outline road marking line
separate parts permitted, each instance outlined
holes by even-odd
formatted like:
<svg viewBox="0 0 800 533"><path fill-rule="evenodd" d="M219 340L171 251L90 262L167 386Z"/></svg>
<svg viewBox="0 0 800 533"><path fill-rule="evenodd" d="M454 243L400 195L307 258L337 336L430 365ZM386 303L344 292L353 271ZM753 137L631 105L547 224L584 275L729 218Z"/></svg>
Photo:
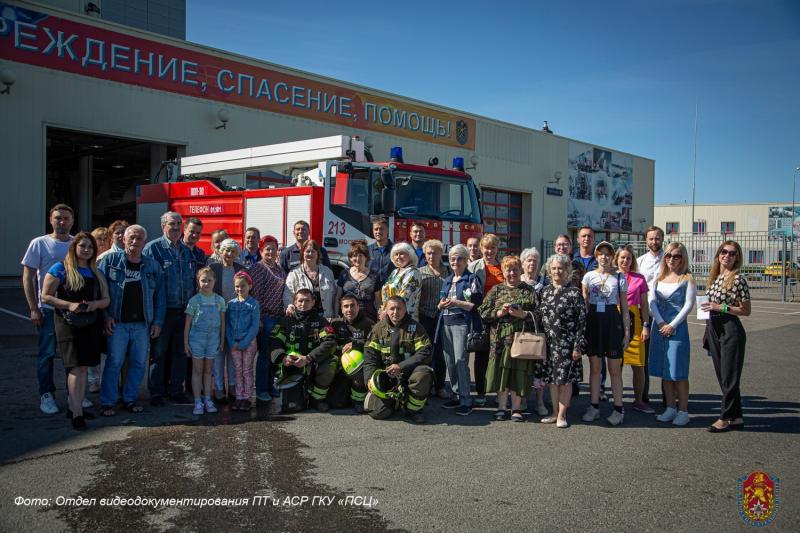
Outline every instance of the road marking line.
<svg viewBox="0 0 800 533"><path fill-rule="evenodd" d="M785 315L789 315L796 314L800 313L800 312L790 313L784 312L768 311L760 310L756 312L759 313L774 314Z"/></svg>
<svg viewBox="0 0 800 533"><path fill-rule="evenodd" d="M30 317L28 317L3 308L0 308L0 312L1 311L5 313L16 317L25 320L30 320Z"/></svg>

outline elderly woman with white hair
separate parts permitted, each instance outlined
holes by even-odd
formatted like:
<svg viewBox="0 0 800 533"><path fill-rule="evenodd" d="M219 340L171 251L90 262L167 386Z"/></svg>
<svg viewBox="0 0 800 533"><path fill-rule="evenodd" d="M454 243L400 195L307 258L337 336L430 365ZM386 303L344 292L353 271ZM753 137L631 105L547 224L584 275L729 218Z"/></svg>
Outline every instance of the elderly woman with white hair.
<svg viewBox="0 0 800 533"><path fill-rule="evenodd" d="M457 397L443 404L443 408L455 408L458 415L467 416L472 410L472 402L470 396L470 384L469 353L467 349L467 338L471 329L479 330L483 327L476 309L483 301L481 284L477 277L467 269L469 253L464 245L459 244L452 247L449 252L449 264L453 274L445 278L440 290L438 303L439 317L437 324L438 339L441 339L444 357L453 393Z"/></svg>
<svg viewBox="0 0 800 533"><path fill-rule="evenodd" d="M395 243L389 255L395 268L388 277L381 290L381 309L378 317L382 319L385 315L385 305L392 296L402 297L406 303L407 313L415 320L419 320L419 303L421 288L421 275L417 267L417 256L412 246L406 242Z"/></svg>
<svg viewBox="0 0 800 533"><path fill-rule="evenodd" d="M239 243L233 239L227 238L219 243L219 263L214 262L209 265L216 277L216 282L213 290L227 302L235 297L234 275L241 270L246 270L244 266L237 262L241 249ZM235 401L235 368L227 347L217 354L212 372L215 386L215 397L218 403L226 403L224 372L227 358L228 390L228 398Z"/></svg>
<svg viewBox="0 0 800 533"><path fill-rule="evenodd" d="M546 266L552 283L541 290L539 306L536 311L537 318L540 322L547 341L547 354L541 374L543 381L550 386L550 394L553 406L552 415L542 419L541 423L556 423L559 428L568 428L567 413L571 400L573 383L582 382L582 364L581 359L587 348L585 336L587 320L587 310L581 289L571 284L572 261L569 256L556 254L547 259Z"/></svg>
<svg viewBox="0 0 800 533"><path fill-rule="evenodd" d="M536 247L532 247L522 250L520 257L523 267L522 281L534 288L537 294L541 294L542 289L546 286L550 284L550 279L539 271L541 264L541 256Z"/></svg>
<svg viewBox="0 0 800 533"><path fill-rule="evenodd" d="M545 286L550 284L550 280L539 272L540 262L540 254L536 247L531 247L523 250L519 256L523 266L522 281L532 287L539 296L542 290ZM534 387L536 403L536 411L538 415L543 416L547 415L548 411L544 403L544 390L541 379L542 365L537 363L534 370L535 379L534 382ZM523 405L523 411L527 406Z"/></svg>

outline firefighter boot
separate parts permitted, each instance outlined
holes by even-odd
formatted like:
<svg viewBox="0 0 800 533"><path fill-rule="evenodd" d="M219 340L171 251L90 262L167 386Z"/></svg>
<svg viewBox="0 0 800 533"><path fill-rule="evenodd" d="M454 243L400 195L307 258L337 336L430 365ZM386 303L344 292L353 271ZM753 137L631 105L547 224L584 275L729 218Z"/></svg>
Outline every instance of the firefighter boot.
<svg viewBox="0 0 800 533"><path fill-rule="evenodd" d="M310 405L321 412L326 412L331 408L326 400L329 388L334 379L337 368L337 363L335 358L331 358L316 366L311 377L311 385L309 389Z"/></svg>
<svg viewBox="0 0 800 533"><path fill-rule="evenodd" d="M408 378L408 386L404 406L407 414L411 421L415 423L424 423L425 421L422 411L432 386L434 375L432 368L423 365L419 365L413 370Z"/></svg>

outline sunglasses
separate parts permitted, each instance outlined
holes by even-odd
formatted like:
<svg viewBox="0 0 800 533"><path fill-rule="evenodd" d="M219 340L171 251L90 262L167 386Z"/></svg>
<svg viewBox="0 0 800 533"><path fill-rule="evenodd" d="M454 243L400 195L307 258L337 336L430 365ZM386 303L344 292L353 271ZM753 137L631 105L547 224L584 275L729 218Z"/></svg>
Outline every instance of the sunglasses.
<svg viewBox="0 0 800 533"><path fill-rule="evenodd" d="M734 257L737 255L737 251L735 250L722 249L719 253L720 256L729 256Z"/></svg>
<svg viewBox="0 0 800 533"><path fill-rule="evenodd" d="M678 260L683 258L682 254L665 254L665 259L669 260L674 259Z"/></svg>

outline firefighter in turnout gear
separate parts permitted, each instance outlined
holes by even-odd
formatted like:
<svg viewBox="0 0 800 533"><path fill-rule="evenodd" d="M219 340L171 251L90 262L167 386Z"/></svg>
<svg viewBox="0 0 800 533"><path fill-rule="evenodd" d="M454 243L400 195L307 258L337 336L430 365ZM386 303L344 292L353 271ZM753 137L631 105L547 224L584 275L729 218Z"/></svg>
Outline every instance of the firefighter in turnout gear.
<svg viewBox="0 0 800 533"><path fill-rule="evenodd" d="M433 378L433 371L429 364L432 359L432 348L430 339L421 324L407 314L405 300L397 295L388 299L385 308L385 317L376 324L367 340L364 364L364 377L369 390L365 402L365 409L375 419L386 419L401 407L414 423L424 423L422 411L430 392Z"/></svg>
<svg viewBox="0 0 800 533"><path fill-rule="evenodd" d="M364 412L363 404L367 393L362 366L366 341L368 336L375 325L374 321L364 315L361 311L357 300L353 294L346 294L340 298L340 305L342 317L334 319L331 322L337 337L341 371L336 379L344 378L349 381L350 395L356 413L360 414Z"/></svg>
<svg viewBox="0 0 800 533"><path fill-rule="evenodd" d="M322 412L328 411L329 407L326 398L330 386L334 378L337 366L334 354L336 347L336 338L332 327L319 310L315 309L315 297L309 289L301 288L294 296L294 315L282 317L273 329L271 336L273 347L271 359L274 364L281 366L283 375L308 372L308 391L311 406Z"/></svg>

